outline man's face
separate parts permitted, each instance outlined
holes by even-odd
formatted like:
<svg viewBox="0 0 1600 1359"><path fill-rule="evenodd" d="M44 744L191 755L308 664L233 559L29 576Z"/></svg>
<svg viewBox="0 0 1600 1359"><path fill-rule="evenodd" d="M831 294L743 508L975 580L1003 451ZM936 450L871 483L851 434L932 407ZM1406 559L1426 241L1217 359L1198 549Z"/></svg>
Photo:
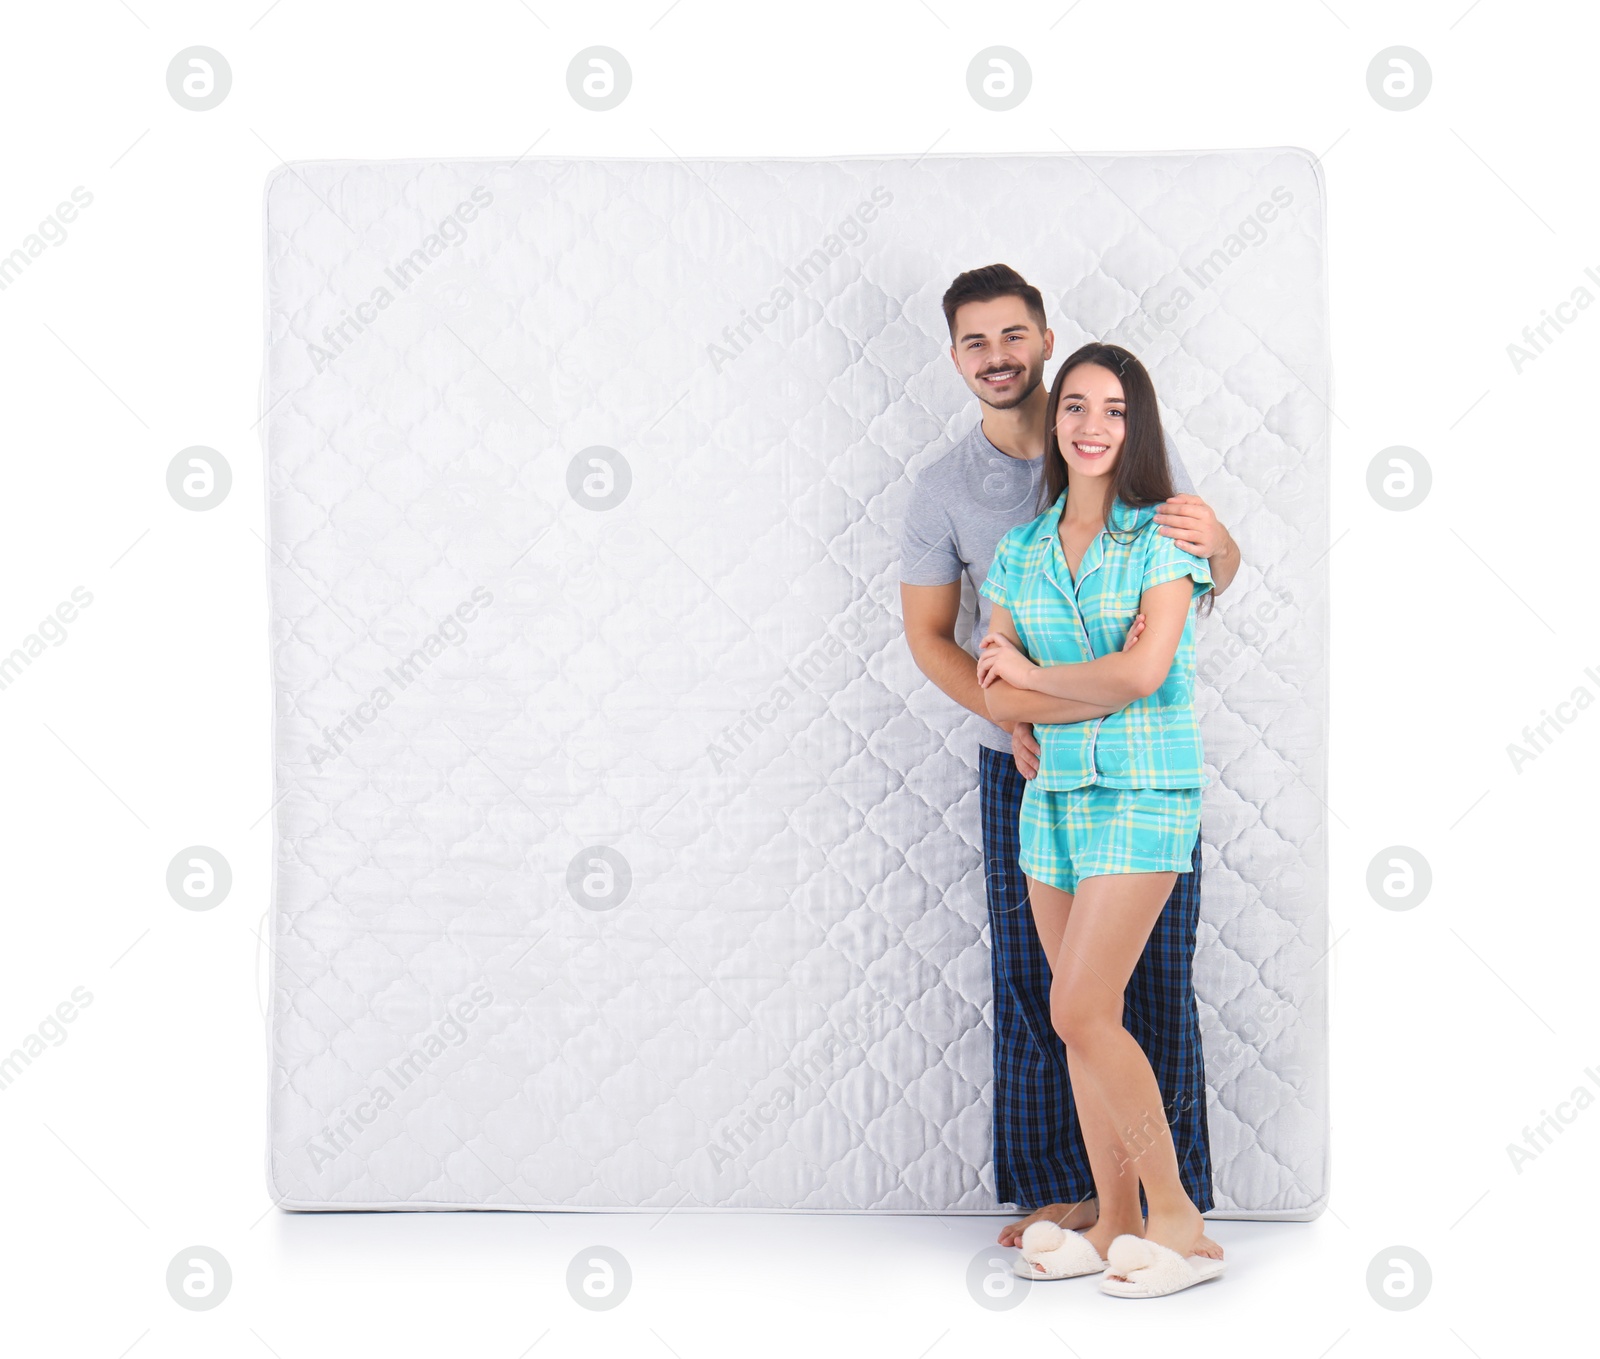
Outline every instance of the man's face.
<svg viewBox="0 0 1600 1359"><path fill-rule="evenodd" d="M955 312L951 355L968 387L982 402L995 409L1008 409L1019 405L1041 385L1045 362L1052 356L1053 333L1047 329L1041 333L1021 297L1005 296L988 301L964 303Z"/></svg>

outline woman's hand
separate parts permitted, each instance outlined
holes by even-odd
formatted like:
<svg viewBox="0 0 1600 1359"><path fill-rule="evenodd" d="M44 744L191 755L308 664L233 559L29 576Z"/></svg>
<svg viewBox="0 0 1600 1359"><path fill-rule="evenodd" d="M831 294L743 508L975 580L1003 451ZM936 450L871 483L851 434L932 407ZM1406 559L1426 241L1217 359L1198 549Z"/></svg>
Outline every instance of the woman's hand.
<svg viewBox="0 0 1600 1359"><path fill-rule="evenodd" d="M1020 689L1031 689L1039 667L1026 657L1009 638L992 630L981 640L977 666L977 677L981 687L987 688L998 678Z"/></svg>
<svg viewBox="0 0 1600 1359"><path fill-rule="evenodd" d="M1007 636L998 632L990 632L981 640L977 668L977 677L981 687L988 688L997 677L1021 689L1034 689L1032 680L1038 673L1040 667L1026 657ZM1145 627L1145 616L1142 612L1137 615L1126 636L1122 650L1131 651Z"/></svg>

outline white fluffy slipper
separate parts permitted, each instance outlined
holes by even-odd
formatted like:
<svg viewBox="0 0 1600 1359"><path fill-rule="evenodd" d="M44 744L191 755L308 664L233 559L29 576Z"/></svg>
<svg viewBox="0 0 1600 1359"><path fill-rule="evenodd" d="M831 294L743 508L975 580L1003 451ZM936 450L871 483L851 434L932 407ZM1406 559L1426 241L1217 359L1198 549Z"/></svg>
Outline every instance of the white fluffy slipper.
<svg viewBox="0 0 1600 1359"><path fill-rule="evenodd" d="M1182 1257L1169 1248L1134 1235L1124 1234L1113 1239L1108 1250L1108 1265L1100 1284L1102 1291L1113 1296L1136 1298L1148 1298L1164 1296L1220 1276L1224 1271L1225 1261L1199 1255Z"/></svg>
<svg viewBox="0 0 1600 1359"><path fill-rule="evenodd" d="M1054 1280L1101 1273L1107 1263L1084 1236L1047 1220L1041 1220L1028 1225L1021 1238L1021 1255L1013 1264L1014 1273L1024 1278L1036 1280Z"/></svg>

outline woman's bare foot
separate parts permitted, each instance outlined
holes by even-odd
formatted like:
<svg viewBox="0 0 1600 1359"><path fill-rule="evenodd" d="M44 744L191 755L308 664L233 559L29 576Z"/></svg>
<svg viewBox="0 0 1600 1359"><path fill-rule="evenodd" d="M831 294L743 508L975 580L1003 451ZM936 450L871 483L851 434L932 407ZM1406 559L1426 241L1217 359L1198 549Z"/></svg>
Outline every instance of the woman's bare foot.
<svg viewBox="0 0 1600 1359"><path fill-rule="evenodd" d="M1034 1221L1047 1220L1055 1222L1068 1230L1081 1231L1093 1225L1097 1218L1096 1202L1092 1198L1077 1204L1050 1204L1036 1210L1027 1217L1003 1226L997 1239L999 1244L1006 1247L1020 1247L1022 1234Z"/></svg>
<svg viewBox="0 0 1600 1359"><path fill-rule="evenodd" d="M1102 1258L1106 1257L1111 1241L1121 1234L1144 1235L1145 1224L1135 1211L1133 1215L1125 1219L1101 1218L1083 1234Z"/></svg>
<svg viewBox="0 0 1600 1359"><path fill-rule="evenodd" d="M1143 1237L1174 1251L1182 1258L1196 1253L1213 1258L1222 1258L1222 1248L1204 1235L1204 1217L1190 1203L1185 1210L1167 1213L1150 1213L1146 1220ZM1103 1243L1096 1240L1096 1248L1105 1256L1110 1240ZM1120 1279L1126 1276L1113 1274L1108 1277Z"/></svg>

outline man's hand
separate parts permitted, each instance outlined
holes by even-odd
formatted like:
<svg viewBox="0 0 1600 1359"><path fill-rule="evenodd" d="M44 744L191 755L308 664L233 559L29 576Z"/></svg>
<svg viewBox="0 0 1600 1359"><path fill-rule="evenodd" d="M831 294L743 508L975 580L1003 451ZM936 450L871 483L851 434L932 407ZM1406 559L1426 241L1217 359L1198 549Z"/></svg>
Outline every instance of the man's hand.
<svg viewBox="0 0 1600 1359"><path fill-rule="evenodd" d="M1009 731L1012 741L1014 761L1019 772L1026 779L1031 779L1037 775L1039 769L1040 755L1039 747L1034 737L1031 722L1016 722L1010 726Z"/></svg>
<svg viewBox="0 0 1600 1359"><path fill-rule="evenodd" d="M1180 547L1198 557L1208 559L1218 554L1229 543L1229 536L1211 508L1198 496L1185 493L1174 495L1166 501L1154 516L1159 532L1175 540Z"/></svg>
<svg viewBox="0 0 1600 1359"><path fill-rule="evenodd" d="M987 688L998 678L1020 689L1032 688L1032 676L1038 669L1037 665L1021 652L1009 638L998 632L991 631L982 638L977 664L977 678L980 686Z"/></svg>

